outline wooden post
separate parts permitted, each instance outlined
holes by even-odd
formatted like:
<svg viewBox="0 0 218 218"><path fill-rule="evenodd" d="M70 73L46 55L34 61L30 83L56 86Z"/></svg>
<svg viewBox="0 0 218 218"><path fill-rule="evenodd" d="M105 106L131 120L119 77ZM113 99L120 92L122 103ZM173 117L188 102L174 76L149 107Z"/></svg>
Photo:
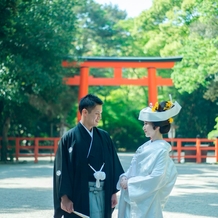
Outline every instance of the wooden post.
<svg viewBox="0 0 218 218"><path fill-rule="evenodd" d="M182 151L181 144L181 140L179 139L177 139L177 151L178 159L178 163L182 162L181 161L181 149Z"/></svg>
<svg viewBox="0 0 218 218"><path fill-rule="evenodd" d="M58 147L58 143L60 139L55 138L54 143L54 156L56 154Z"/></svg>
<svg viewBox="0 0 218 218"><path fill-rule="evenodd" d="M38 145L39 147L39 139L37 138L35 138L34 149L34 155L35 161L33 162L38 163L39 150Z"/></svg>
<svg viewBox="0 0 218 218"><path fill-rule="evenodd" d="M80 101L81 98L88 94L88 86L89 86L88 82L89 72L89 68L87 67L81 67L80 70L80 78L79 93L78 100ZM80 119L80 113L78 110L77 117L78 122Z"/></svg>
<svg viewBox="0 0 218 218"><path fill-rule="evenodd" d="M87 94L88 94L88 84L89 68L87 67L81 67L80 70L80 80L79 95L79 100Z"/></svg>
<svg viewBox="0 0 218 218"><path fill-rule="evenodd" d="M196 140L196 161L197 163L201 163L201 153L200 144L200 140L198 137Z"/></svg>
<svg viewBox="0 0 218 218"><path fill-rule="evenodd" d="M216 162L218 162L218 138L216 138L215 145L215 154Z"/></svg>
<svg viewBox="0 0 218 218"><path fill-rule="evenodd" d="M122 68L114 68L114 77L115 79L119 79L122 78Z"/></svg>
<svg viewBox="0 0 218 218"><path fill-rule="evenodd" d="M148 101L149 99L148 106L151 102L154 105L157 101L157 85L156 78L157 80L156 75L156 68L152 67L149 67L148 70L148 95L149 93Z"/></svg>
<svg viewBox="0 0 218 218"><path fill-rule="evenodd" d="M16 138L16 146L15 150L17 151L15 151L16 161L20 160L19 159L20 147L19 141L21 140L18 138Z"/></svg>

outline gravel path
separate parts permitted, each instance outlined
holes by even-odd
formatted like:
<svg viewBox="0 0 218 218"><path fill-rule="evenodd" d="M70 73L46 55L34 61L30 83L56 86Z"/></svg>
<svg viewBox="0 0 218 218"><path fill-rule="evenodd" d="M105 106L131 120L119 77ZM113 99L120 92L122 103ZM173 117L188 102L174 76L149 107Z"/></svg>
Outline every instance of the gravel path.
<svg viewBox="0 0 218 218"><path fill-rule="evenodd" d="M0 164L0 218L53 218L52 187L52 179L53 163L48 159L40 159L38 164L34 164L32 160L25 161L21 163L8 164L6 165ZM212 164L200 164L186 163L184 164L176 164L179 175L175 186L172 192L164 211L164 218L218 218L218 165ZM132 154L119 154L124 169L127 169L131 160ZM114 211L113 218L116 218L117 210Z"/></svg>

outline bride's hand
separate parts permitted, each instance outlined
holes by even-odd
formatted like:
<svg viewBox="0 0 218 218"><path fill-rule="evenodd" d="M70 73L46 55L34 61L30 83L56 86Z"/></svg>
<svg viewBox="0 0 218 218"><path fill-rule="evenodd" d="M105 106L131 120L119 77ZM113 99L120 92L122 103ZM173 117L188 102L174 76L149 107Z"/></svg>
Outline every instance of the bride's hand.
<svg viewBox="0 0 218 218"><path fill-rule="evenodd" d="M120 184L123 189L127 189L128 187L128 181L127 177L123 176L122 178L121 176Z"/></svg>

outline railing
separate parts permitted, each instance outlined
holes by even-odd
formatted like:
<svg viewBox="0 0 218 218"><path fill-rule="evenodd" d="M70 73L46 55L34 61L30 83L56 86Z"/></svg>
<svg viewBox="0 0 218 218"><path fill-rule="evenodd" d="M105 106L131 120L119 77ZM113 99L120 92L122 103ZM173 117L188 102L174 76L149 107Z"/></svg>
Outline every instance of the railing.
<svg viewBox="0 0 218 218"><path fill-rule="evenodd" d="M191 138L177 138L173 139L165 138L165 140L172 144L172 149L171 156L174 160L176 158L178 161L178 163L181 163L182 158L184 160L188 159L187 163L188 161L189 163L190 159L195 159L196 164L197 163L201 163L203 159L209 158L213 158L214 162L218 162L218 138L211 140L204 138L195 138L197 139ZM176 155L175 153L176 150ZM210 155L208 154L211 153Z"/></svg>
<svg viewBox="0 0 218 218"><path fill-rule="evenodd" d="M170 155L173 159L177 159L178 163L180 163L184 160L189 160L194 159L194 162L198 163L205 162L201 160L208 158L213 158L214 162L218 162L218 139L211 140L207 139L199 138L193 139L195 138L175 138L173 139L165 138L165 140L172 144L172 151ZM13 157L18 161L20 157L34 157L34 162L37 163L39 157L54 157L58 146L58 142L61 138L29 138L9 137L8 142L7 153ZM0 149L2 144L2 140L0 137Z"/></svg>
<svg viewBox="0 0 218 218"><path fill-rule="evenodd" d="M16 158L16 161L18 161L20 156L21 157L34 157L34 162L37 163L39 157L51 157L55 156L56 151L58 147L58 142L61 138L46 138L42 137L32 138L21 137L23 138L17 137L9 137L8 139L8 143L7 152L9 156L12 156ZM0 143L1 141L0 147L1 149L2 142L2 138L0 138Z"/></svg>

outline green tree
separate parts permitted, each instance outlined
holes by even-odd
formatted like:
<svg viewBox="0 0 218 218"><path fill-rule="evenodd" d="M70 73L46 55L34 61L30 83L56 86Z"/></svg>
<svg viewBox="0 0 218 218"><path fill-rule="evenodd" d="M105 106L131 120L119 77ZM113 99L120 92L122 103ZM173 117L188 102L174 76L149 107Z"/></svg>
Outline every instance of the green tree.
<svg viewBox="0 0 218 218"><path fill-rule="evenodd" d="M6 153L7 137L10 125L16 123L14 119L17 118L22 126L27 124L26 120L36 122L39 117L43 115L54 118L63 112L60 108L61 102L64 98L62 93L68 89L62 82L64 71L61 66L61 60L64 55L67 54L72 46L73 36L76 30L75 26L76 18L72 12L77 0L58 0L54 1L38 0L27 1L23 0L11 1L3 0L0 4L0 11L2 12L0 34L0 81L1 85L0 90L0 95L1 131L3 139L3 143L1 155L1 160L5 162L7 157ZM72 103L68 101L68 110ZM31 110L35 116L29 116Z"/></svg>
<svg viewBox="0 0 218 218"><path fill-rule="evenodd" d="M78 31L76 35L75 46L77 48L78 56L121 56L121 50L128 42L128 37L126 34L124 29L118 24L121 20L125 20L127 15L125 11L120 10L116 5L108 4L103 5L99 4L92 0L83 0L80 5L77 6L74 11L77 15L78 21Z"/></svg>
<svg viewBox="0 0 218 218"><path fill-rule="evenodd" d="M172 78L176 88L180 93L176 92L174 98L179 99L183 102L185 107L191 109L186 112L190 116L185 116L182 122L195 124L192 129L194 131L188 131L184 125L180 125L182 135L189 135L189 137L195 137L196 132L204 137L214 124L213 118L217 116L217 111L212 109L215 108L217 101L217 31L217 5L214 1L210 0L175 1L171 0L155 0L153 6L148 10L143 12L139 17L135 19L134 26L130 29L130 33L134 36L135 40L139 45L139 51L144 53L147 56L183 56L182 62L176 64L172 72ZM201 103L203 108L207 108L211 117L203 119L201 115L197 113L200 118L196 119L195 112L200 107L199 103ZM191 103L192 109L187 106L186 102L190 102L191 98L195 103ZM162 76L162 71L157 72ZM184 113L186 109L181 111Z"/></svg>

